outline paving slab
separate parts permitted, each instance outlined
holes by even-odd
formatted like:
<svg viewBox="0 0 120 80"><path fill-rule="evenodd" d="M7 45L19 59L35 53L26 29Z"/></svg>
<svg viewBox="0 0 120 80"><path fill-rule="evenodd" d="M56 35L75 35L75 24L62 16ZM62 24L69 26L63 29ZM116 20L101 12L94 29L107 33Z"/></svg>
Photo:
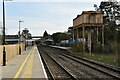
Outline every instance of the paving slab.
<svg viewBox="0 0 120 80"><path fill-rule="evenodd" d="M41 57L39 54L38 50L36 46L32 46L34 47L28 48L24 53L23 51L21 55L18 55L12 59L8 61L6 66L2 66L2 76L3 80L6 78L31 78L32 80L32 78L36 79L35 78L39 80L40 79L45 80L49 79L47 77L47 75L42 62Z"/></svg>
<svg viewBox="0 0 120 80"><path fill-rule="evenodd" d="M21 65L25 59L31 48L30 48L25 51L21 53L23 54L19 55L18 55L11 59L6 63L6 66L2 66L2 78L13 78L13 77L16 73Z"/></svg>

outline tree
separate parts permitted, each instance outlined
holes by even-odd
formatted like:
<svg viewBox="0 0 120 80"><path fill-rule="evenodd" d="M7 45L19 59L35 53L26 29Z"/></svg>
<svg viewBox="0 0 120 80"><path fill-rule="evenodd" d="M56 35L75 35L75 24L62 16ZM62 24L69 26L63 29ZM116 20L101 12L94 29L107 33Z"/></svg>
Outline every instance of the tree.
<svg viewBox="0 0 120 80"><path fill-rule="evenodd" d="M72 39L73 37L73 27L68 27L68 32L67 33L69 34L69 38Z"/></svg>
<svg viewBox="0 0 120 80"><path fill-rule="evenodd" d="M43 35L44 38L47 38L49 35L45 29L45 31Z"/></svg>
<svg viewBox="0 0 120 80"><path fill-rule="evenodd" d="M107 40L111 40L115 39L115 38L117 34L115 33L118 33L120 30L120 26L118 26L117 21L120 21L120 2L117 2L117 0L109 0L107 1L103 1L101 2L99 8L95 3L94 6L97 11L103 11L104 13L104 25L105 37Z"/></svg>
<svg viewBox="0 0 120 80"><path fill-rule="evenodd" d="M118 35L120 32L120 2L119 2L116 0L109 0L107 1L103 1L101 2L99 8L95 3L94 6L96 11L103 11L104 13L104 18L103 16L104 20L103 22L104 26L104 34L105 42L104 53L105 51L111 53L113 52L114 53L118 53L115 51L119 50L118 47L120 43L119 42L120 37L118 37Z"/></svg>
<svg viewBox="0 0 120 80"><path fill-rule="evenodd" d="M104 11L104 13L106 17L107 20L111 21L120 20L120 2L117 2L117 0L110 0L106 1L102 1L99 7L98 8L96 4L94 4L95 9L98 11Z"/></svg>
<svg viewBox="0 0 120 80"><path fill-rule="evenodd" d="M63 40L67 40L70 39L68 34L67 33L57 32L58 33L54 33L50 36L52 37L54 42L57 43L58 43Z"/></svg>
<svg viewBox="0 0 120 80"><path fill-rule="evenodd" d="M22 32L22 36L26 39L32 39L32 36L30 32L29 34L29 31L26 27Z"/></svg>

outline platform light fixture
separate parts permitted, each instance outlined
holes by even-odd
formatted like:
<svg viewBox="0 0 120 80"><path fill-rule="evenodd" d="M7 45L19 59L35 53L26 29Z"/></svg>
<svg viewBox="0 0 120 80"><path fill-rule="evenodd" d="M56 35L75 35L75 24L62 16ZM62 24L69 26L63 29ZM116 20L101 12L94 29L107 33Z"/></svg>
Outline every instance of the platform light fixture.
<svg viewBox="0 0 120 80"><path fill-rule="evenodd" d="M2 41L3 49L3 66L6 66L6 52L4 44L5 45L6 44L5 39L5 3L4 2L7 1L13 1L11 0L3 0L3 35Z"/></svg>
<svg viewBox="0 0 120 80"><path fill-rule="evenodd" d="M19 30L18 34L19 38L19 55L21 55L21 44L20 46L21 42L21 38L20 40L21 36L21 28L20 23L23 22L25 22L20 20L19 23Z"/></svg>

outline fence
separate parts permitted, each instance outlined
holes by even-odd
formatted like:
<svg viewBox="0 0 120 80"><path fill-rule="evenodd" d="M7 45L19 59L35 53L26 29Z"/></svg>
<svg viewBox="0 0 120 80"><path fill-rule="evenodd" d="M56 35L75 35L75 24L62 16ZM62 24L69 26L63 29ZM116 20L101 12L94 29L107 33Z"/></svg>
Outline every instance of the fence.
<svg viewBox="0 0 120 80"><path fill-rule="evenodd" d="M3 57L2 53L3 51L3 46L0 45L0 65L2 63Z"/></svg>
<svg viewBox="0 0 120 80"><path fill-rule="evenodd" d="M5 45L6 53L6 59L7 61L12 58L19 54L19 44L14 44L16 45ZM3 47L4 46L0 45L0 65L3 61ZM25 49L25 45L24 44L20 44L21 48L21 51L24 51Z"/></svg>

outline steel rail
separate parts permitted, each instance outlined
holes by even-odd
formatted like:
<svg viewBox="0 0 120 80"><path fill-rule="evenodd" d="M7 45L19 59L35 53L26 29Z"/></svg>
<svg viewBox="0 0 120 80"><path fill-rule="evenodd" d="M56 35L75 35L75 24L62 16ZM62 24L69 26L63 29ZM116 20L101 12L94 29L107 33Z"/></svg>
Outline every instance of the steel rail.
<svg viewBox="0 0 120 80"><path fill-rule="evenodd" d="M95 65L99 66L97 64L93 65L95 64L91 65L88 65L90 64L83 62L80 60L75 59L69 56L67 56L63 54L62 55L70 59L78 62L89 67L98 71L104 73L113 77L117 79L120 79L120 77L118 75L114 75L111 73L101 69L96 67L95 66Z"/></svg>
<svg viewBox="0 0 120 80"><path fill-rule="evenodd" d="M113 68L107 67L108 66L102 65L102 64L98 64L98 63L93 62L89 60L83 59L83 58L78 58L78 57L76 57L69 54L63 54L63 52L62 53L60 51L56 51L61 54L61 55L66 57L72 60L76 61L84 65L88 66L89 67L93 69L94 69L100 72L107 74L107 75L114 77L115 79L120 79L119 75L120 75L120 71L116 69L113 69ZM118 75L114 75L111 73L106 71L95 67L96 65L102 68L101 68L108 69L119 74ZM88 65L91 64L91 65ZM81 61L81 60L83 60ZM85 62L85 61L87 61ZM53 48L53 47L52 47ZM84 61L84 62L83 62ZM87 62L87 63L86 63Z"/></svg>
<svg viewBox="0 0 120 80"><path fill-rule="evenodd" d="M42 51L47 54L48 57L52 59L55 63L61 67L64 71L66 73L71 77L70 80L77 80L77 78L72 74L68 71L59 63L53 58L43 49L41 48ZM55 80L54 76L50 70L50 72L50 73L52 76L54 80ZM48 66L49 71L50 69L49 68ZM42 57L42 54L41 55ZM47 66L47 63L46 64Z"/></svg>
<svg viewBox="0 0 120 80"><path fill-rule="evenodd" d="M53 75L48 66L47 63L42 55L42 52L40 51L38 46L37 45L41 58L43 63L45 67L45 69L47 69L49 76L50 74L50 79L55 80L54 76ZM48 79L49 79L49 78L48 77Z"/></svg>

